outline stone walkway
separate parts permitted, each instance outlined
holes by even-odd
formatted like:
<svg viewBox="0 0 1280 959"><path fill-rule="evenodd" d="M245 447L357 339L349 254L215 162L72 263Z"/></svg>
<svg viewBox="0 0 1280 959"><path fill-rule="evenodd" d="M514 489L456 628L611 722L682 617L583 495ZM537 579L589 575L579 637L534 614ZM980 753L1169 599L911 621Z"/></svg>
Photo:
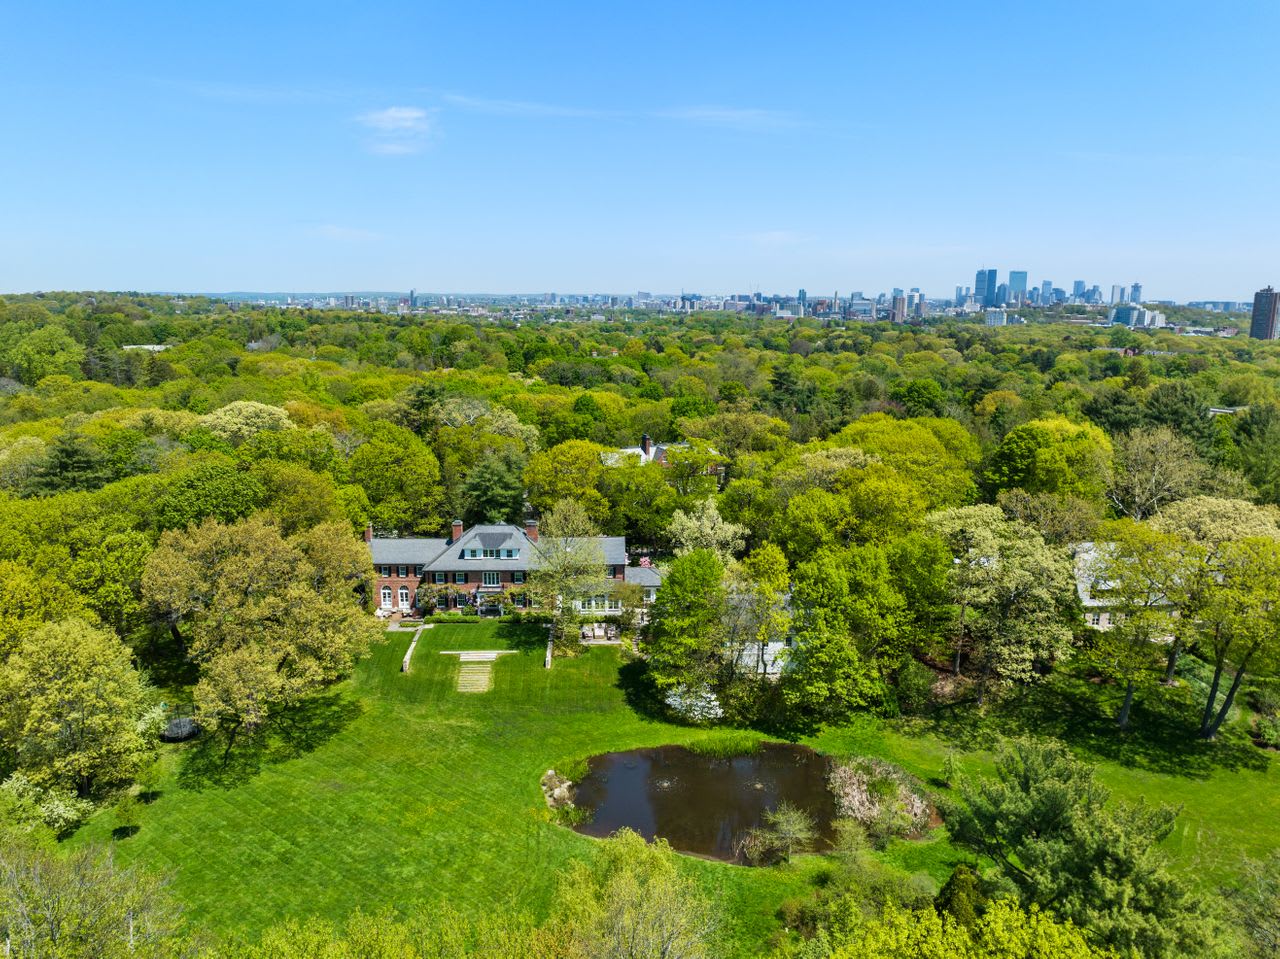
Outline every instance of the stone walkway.
<svg viewBox="0 0 1280 959"><path fill-rule="evenodd" d="M492 686L492 666L499 656L513 654L513 651L441 651L442 655L457 655L461 663L457 681L457 691L465 693L480 693L489 691Z"/></svg>

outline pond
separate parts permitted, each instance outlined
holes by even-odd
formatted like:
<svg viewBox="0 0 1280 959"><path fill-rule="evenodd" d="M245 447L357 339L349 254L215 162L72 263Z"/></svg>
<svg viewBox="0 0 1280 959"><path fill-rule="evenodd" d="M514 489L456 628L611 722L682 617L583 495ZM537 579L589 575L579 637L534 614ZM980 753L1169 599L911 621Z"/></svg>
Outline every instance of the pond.
<svg viewBox="0 0 1280 959"><path fill-rule="evenodd" d="M674 849L690 854L738 862L737 845L747 831L762 824L764 814L785 800L812 815L819 832L818 851L830 847L836 808L827 780L831 760L807 747L766 742L751 754L732 757L707 756L676 745L598 755L588 760L588 773L577 786L575 803L588 817L575 828L582 833L601 838L627 826L649 839L665 838Z"/></svg>

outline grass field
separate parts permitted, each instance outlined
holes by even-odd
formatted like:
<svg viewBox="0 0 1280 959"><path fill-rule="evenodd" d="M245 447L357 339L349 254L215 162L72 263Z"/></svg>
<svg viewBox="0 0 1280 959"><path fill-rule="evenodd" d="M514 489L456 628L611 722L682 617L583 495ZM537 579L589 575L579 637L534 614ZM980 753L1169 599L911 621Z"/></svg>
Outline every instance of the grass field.
<svg viewBox="0 0 1280 959"><path fill-rule="evenodd" d="M313 913L339 918L358 907L371 910L447 900L464 910L545 912L565 861L588 853L592 841L551 822L538 785L543 771L561 762L608 750L683 741L711 735L646 720L628 708L618 683L619 655L614 648L599 648L543 669L544 629L491 623L439 625L422 633L409 675L398 671L411 636L397 632L360 667L356 676L252 750L237 748L224 767L221 750L202 745L175 747L166 755L170 773L157 798L144 808L140 831L115 844L119 857L171 873L174 890L198 922L221 934L253 933L272 922ZM752 870L687 858L686 867L729 908L732 938L747 953L777 926L772 914L783 897L806 887L805 870ZM521 652L495 662L493 691L475 696L456 693L457 657L439 655L442 649L520 647ZM110 841L114 823L109 809L80 831L73 841Z"/></svg>
<svg viewBox="0 0 1280 959"><path fill-rule="evenodd" d="M166 777L155 800L143 808L140 831L115 843L119 858L166 871L195 919L219 935L252 934L270 923L314 913L338 918L355 909L404 908L446 900L465 911L505 910L544 914L565 861L589 852L591 841L551 822L537 782L545 769L603 751L692 740L717 734L652 721L629 706L617 650L601 647L543 670L543 629L486 622L438 625L423 632L409 675L398 670L411 636L393 632L349 681L281 723L258 742L237 747L226 761L212 740L166 749ZM1169 847L1177 862L1209 884L1230 876L1240 857L1280 846L1280 811L1270 759L1236 733L1222 743L1181 749L1180 703L1166 690L1146 696L1135 713L1136 732L1126 739L1107 726L1107 692L1069 678L1008 705L978 724L967 711L933 720L889 723L868 718L809 740L830 753L878 755L900 763L921 778L936 777L948 750L956 749L970 771L987 769L993 735L1035 729L1060 735L1102 766L1101 776L1121 796L1181 803L1184 809ZM811 856L792 868L748 869L687 858L683 864L723 906L738 955L754 954L778 925L774 914L782 899L803 892L820 862ZM459 661L440 650L516 648L495 663L492 692L467 696L454 690ZM942 836L929 843L895 843L883 856L908 870L945 878L958 855ZM113 815L106 810L71 841L112 841Z"/></svg>

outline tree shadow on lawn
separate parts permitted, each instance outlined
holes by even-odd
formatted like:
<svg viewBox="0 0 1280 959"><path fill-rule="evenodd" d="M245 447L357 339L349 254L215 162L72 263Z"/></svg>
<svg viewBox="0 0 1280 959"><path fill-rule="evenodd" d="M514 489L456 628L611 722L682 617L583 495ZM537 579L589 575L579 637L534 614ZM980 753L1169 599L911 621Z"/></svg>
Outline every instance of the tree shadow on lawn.
<svg viewBox="0 0 1280 959"><path fill-rule="evenodd" d="M1223 771L1265 770L1270 761L1240 729L1224 727L1215 742L1198 738L1198 705L1186 690L1160 687L1140 689L1134 702L1129 731L1120 731L1115 720L1122 693L1114 687L1099 687L1080 677L1056 679L1012 695L983 717L968 705L955 705L942 710L931 723L934 733L961 749L993 748L1002 736L1051 736L1098 760L1157 773L1203 779Z"/></svg>
<svg viewBox="0 0 1280 959"><path fill-rule="evenodd" d="M660 692L653 682L646 662L642 659L636 658L623 663L618 669L616 687L622 691L628 707L644 718L656 721L671 722L669 712Z"/></svg>
<svg viewBox="0 0 1280 959"><path fill-rule="evenodd" d="M547 630L544 624L500 620L494 633L497 638L505 642L511 649L520 651L541 650L545 649L547 638Z"/></svg>
<svg viewBox="0 0 1280 959"><path fill-rule="evenodd" d="M322 745L352 722L363 710L362 704L338 691L309 698L272 716L264 726L251 735L243 732L230 741L224 731L205 733L184 753L176 780L181 788L199 792L210 787L229 789L249 781L266 766L296 758Z"/></svg>

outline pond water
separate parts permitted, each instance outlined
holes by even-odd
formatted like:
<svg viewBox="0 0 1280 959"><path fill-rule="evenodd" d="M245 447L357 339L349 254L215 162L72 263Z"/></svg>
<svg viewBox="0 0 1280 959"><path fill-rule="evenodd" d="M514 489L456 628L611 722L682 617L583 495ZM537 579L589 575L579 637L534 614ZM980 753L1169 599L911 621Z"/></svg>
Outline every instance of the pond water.
<svg viewBox="0 0 1280 959"><path fill-rule="evenodd" d="M785 800L813 815L819 834L818 850L829 848L836 808L826 780L831 760L807 747L766 742L752 754L728 758L703 755L675 745L599 755L588 760L588 773L578 785L575 801L590 817L575 828L581 833L602 838L625 826L650 839L662 837L680 852L737 862L736 845L747 831L762 824L764 813Z"/></svg>

